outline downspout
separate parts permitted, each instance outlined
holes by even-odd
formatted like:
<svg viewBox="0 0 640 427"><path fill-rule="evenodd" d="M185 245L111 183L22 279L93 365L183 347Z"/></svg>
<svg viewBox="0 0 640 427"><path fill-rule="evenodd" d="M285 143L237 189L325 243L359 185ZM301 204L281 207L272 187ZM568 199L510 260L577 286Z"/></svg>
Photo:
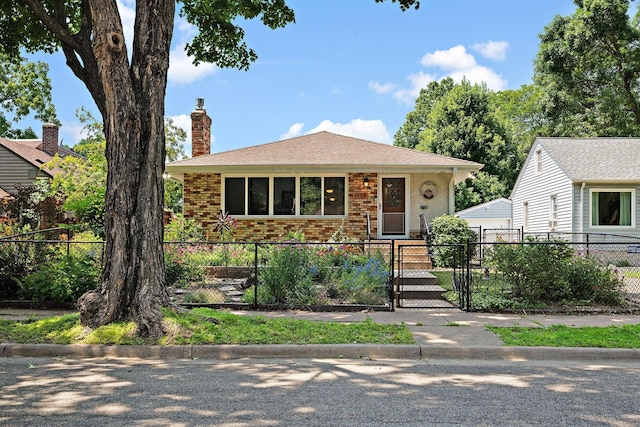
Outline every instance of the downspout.
<svg viewBox="0 0 640 427"><path fill-rule="evenodd" d="M449 214L452 215L455 213L455 176L457 172L457 167L452 168L452 177L449 184Z"/></svg>
<svg viewBox="0 0 640 427"><path fill-rule="evenodd" d="M584 181L581 185L580 194L580 206L579 229L579 233L582 235L584 231L584 191L586 183Z"/></svg>

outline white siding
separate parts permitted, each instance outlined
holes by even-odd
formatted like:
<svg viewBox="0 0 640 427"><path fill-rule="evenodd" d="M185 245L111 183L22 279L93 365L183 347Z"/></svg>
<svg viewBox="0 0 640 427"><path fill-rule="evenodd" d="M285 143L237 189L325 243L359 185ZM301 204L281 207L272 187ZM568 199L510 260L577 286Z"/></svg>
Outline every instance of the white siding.
<svg viewBox="0 0 640 427"><path fill-rule="evenodd" d="M12 193L16 191L17 187L31 185L35 180L34 175L42 176L42 173L35 167L4 147L0 145L0 187L6 191Z"/></svg>
<svg viewBox="0 0 640 427"><path fill-rule="evenodd" d="M549 226L550 214L550 201L551 195L557 195L558 223L555 231L562 232L572 232L572 214L573 194L571 181L538 143L532 148L511 196L512 204L513 228L523 227L523 203L528 202L529 217L528 232L550 232ZM536 150L540 150L541 171L537 174L536 167Z"/></svg>

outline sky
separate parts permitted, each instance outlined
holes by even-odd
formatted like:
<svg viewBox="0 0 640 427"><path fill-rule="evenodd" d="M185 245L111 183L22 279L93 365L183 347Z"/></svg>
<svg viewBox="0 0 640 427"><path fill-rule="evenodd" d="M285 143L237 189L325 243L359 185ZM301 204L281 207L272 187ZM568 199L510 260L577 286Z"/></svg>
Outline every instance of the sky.
<svg viewBox="0 0 640 427"><path fill-rule="evenodd" d="M248 71L221 69L212 64L194 66L182 49L198 30L177 15L171 54L165 113L189 133L184 147L188 157L191 152L189 114L194 110L196 98L204 98L206 111L212 118L212 153L281 140L323 130L373 141L392 144L395 133L402 125L408 112L413 110L419 91L429 83L450 76L457 82L465 78L473 83L484 83L492 90L516 89L532 82L534 60L539 48L539 36L555 15L571 15L575 10L573 0L422 0L419 10L400 11L399 5L388 2L380 4L370 0L287 0L296 13L296 22L278 30L267 29L258 20L243 23L246 43L257 52L258 59ZM60 136L62 143L72 146L82 138L82 127L75 113L82 106L101 119L89 92L67 67L62 52L53 54L37 54L28 58L48 62L53 90L53 100L61 123ZM118 0L125 31L125 40L131 40L135 1ZM42 124L27 118L16 127L30 126L40 135Z"/></svg>

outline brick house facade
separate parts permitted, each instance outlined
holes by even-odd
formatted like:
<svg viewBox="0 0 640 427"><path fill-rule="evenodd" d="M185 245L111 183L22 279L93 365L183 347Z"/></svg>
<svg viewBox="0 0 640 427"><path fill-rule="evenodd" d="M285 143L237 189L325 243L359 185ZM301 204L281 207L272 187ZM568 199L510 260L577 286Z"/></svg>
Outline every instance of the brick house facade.
<svg viewBox="0 0 640 427"><path fill-rule="evenodd" d="M326 241L341 227L349 237L360 240L382 238L412 238L420 236L420 214L430 219L443 214L453 214L454 204L453 186L483 166L477 163L324 132L209 155L211 120L202 107L192 114L192 158L171 163L165 168L170 175L184 183L184 215L200 224L211 238L221 211L228 212L238 221L233 237L238 241L278 241L291 232L303 232L308 241Z"/></svg>

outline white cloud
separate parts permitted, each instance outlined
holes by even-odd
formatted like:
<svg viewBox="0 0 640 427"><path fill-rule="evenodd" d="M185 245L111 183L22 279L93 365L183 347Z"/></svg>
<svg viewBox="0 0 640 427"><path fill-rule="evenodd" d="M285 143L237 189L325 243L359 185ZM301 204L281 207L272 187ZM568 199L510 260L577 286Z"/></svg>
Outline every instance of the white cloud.
<svg viewBox="0 0 640 427"><path fill-rule="evenodd" d="M288 132L280 138L283 139L322 131L326 131L342 135L373 141L390 144L392 143L392 138L384 124L381 120L373 120L355 119L348 123L335 123L329 120L323 120L319 125L307 132L303 132L304 123L299 123L295 124L290 127Z"/></svg>
<svg viewBox="0 0 640 427"><path fill-rule="evenodd" d="M170 52L170 64L168 72L168 81L178 84L189 84L202 79L217 72L217 66L209 63L201 63L197 66L193 65L192 58L188 57L184 49L186 44L186 43L176 45Z"/></svg>
<svg viewBox="0 0 640 427"><path fill-rule="evenodd" d="M409 87L396 90L393 94L394 98L403 103L411 105L418 96L421 89L427 86L431 82L436 80L436 76L419 71L418 73L412 74L407 77L410 83Z"/></svg>
<svg viewBox="0 0 640 427"><path fill-rule="evenodd" d="M304 123L295 123L289 127L288 131L280 136L280 140L288 139L300 136L302 135L302 131L304 127Z"/></svg>
<svg viewBox="0 0 640 427"><path fill-rule="evenodd" d="M507 81L494 71L489 68L481 66L477 66L469 70L459 71L450 74L449 76L458 83L465 79L473 84L480 84L485 83L488 88L495 91L503 90L507 88Z"/></svg>
<svg viewBox="0 0 640 427"><path fill-rule="evenodd" d="M447 70L453 70L470 69L477 65L475 58L471 54L467 53L465 47L461 45L459 45L447 50L440 50L430 53L425 54L421 60L421 64L426 67L435 67Z"/></svg>
<svg viewBox="0 0 640 427"><path fill-rule="evenodd" d="M65 123L59 130L60 134L61 142L69 146L74 146L87 136L86 132L84 130L84 126L79 122L75 122L71 123Z"/></svg>
<svg viewBox="0 0 640 427"><path fill-rule="evenodd" d="M439 73L426 72L422 70L407 76L408 86L399 86L392 83L382 84L375 82L370 82L368 87L376 93L383 95L391 94L399 102L410 105L414 102L421 90L431 82L441 80L449 76L458 83L464 79L475 84L485 84L490 90L503 90L507 88L507 82L499 73L488 67L478 64L475 57L467 51L464 46L459 45L446 50L439 50L425 54L421 60L421 65L426 68L437 69ZM478 50L483 56L501 60L505 58L508 42L490 42L474 44L473 49Z"/></svg>
<svg viewBox="0 0 640 427"><path fill-rule="evenodd" d="M375 93L382 94L387 94L392 92L392 91L398 86L392 83L381 84L375 81L371 81L370 83L369 81L368 87L374 91Z"/></svg>
<svg viewBox="0 0 640 427"><path fill-rule="evenodd" d="M129 55L131 55L132 51L132 46L134 34L135 10L135 1L129 0L117 0L117 5L118 9L121 19L125 41Z"/></svg>
<svg viewBox="0 0 640 427"><path fill-rule="evenodd" d="M509 43L505 41L490 41L483 43L477 43L472 46L472 48L480 53L484 57L491 59L500 61L504 61L506 56L506 52L509 46Z"/></svg>

